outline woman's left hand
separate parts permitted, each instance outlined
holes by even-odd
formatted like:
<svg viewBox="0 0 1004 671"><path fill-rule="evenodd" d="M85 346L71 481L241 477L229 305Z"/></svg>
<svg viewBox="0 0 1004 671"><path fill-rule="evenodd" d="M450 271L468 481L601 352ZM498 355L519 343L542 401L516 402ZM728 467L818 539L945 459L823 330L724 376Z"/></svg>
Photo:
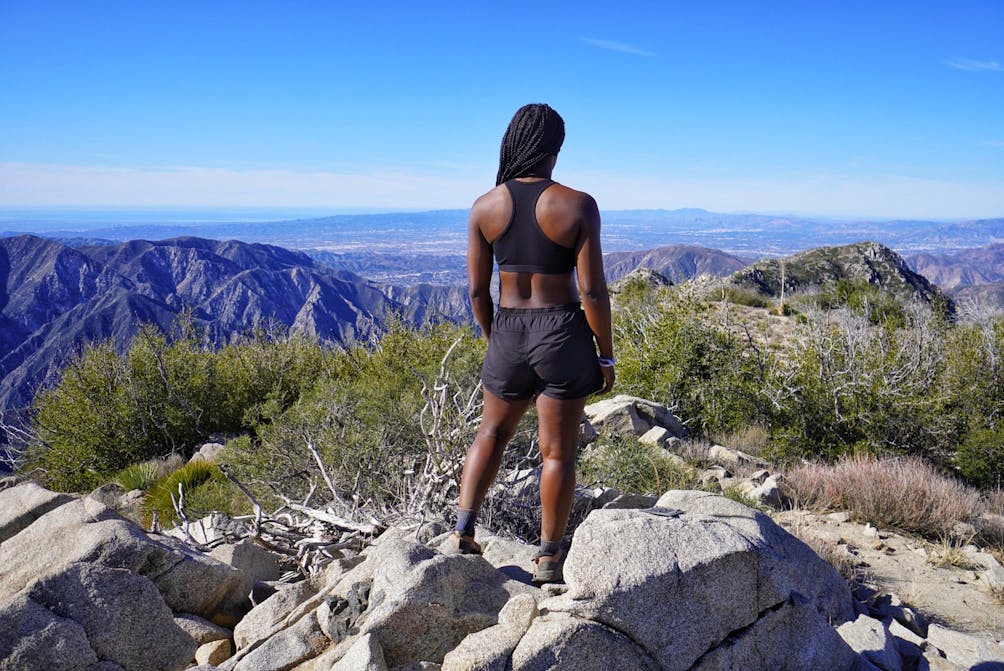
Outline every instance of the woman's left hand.
<svg viewBox="0 0 1004 671"><path fill-rule="evenodd" d="M601 366L600 370L604 380L604 387L598 394L604 395L610 393L614 385L616 377L615 371L613 366Z"/></svg>

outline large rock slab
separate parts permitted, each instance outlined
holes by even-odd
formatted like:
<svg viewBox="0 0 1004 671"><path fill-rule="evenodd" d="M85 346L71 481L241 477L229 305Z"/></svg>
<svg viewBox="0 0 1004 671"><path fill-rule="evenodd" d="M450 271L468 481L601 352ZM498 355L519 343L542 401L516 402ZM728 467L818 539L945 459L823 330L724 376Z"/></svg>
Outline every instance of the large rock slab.
<svg viewBox="0 0 1004 671"><path fill-rule="evenodd" d="M183 543L169 538L154 539L133 523L124 519L94 499L84 498L61 505L42 516L20 532L0 545L0 564L5 570L0 576L0 593L14 594L48 575L59 573L71 564L80 562L127 570L147 578L154 583L171 610L211 617L225 598L241 586L241 578L237 571L190 548Z"/></svg>
<svg viewBox="0 0 1004 671"><path fill-rule="evenodd" d="M191 614L176 614L174 618L175 624L195 640L200 645L210 642L232 638L232 632L205 619Z"/></svg>
<svg viewBox="0 0 1004 671"><path fill-rule="evenodd" d="M403 539L385 542L374 548L369 560L374 566L374 578L370 595L371 607L359 632L373 634L381 644L387 665L391 668L419 661L441 662L448 651L458 646L466 635L496 624L499 612L512 596L533 591L532 587L508 578L480 556L445 556L426 546Z"/></svg>
<svg viewBox="0 0 1004 671"><path fill-rule="evenodd" d="M634 671L660 671L659 664L627 636L595 621L564 614L554 614L535 619L526 634L521 639L512 654L512 671L544 671L564 669L579 671L610 671L614 669L630 669Z"/></svg>
<svg viewBox="0 0 1004 671"><path fill-rule="evenodd" d="M169 671L185 668L194 656L197 646L195 640L177 626L156 587L147 579L123 569L114 569L90 563L75 563L35 583L24 592L26 598L18 601L22 609L8 609L2 617L38 622L42 627L28 637L45 636L50 624L40 617L39 606L55 616L53 622L72 621L83 630L87 645L98 658L114 662L131 671ZM41 668L46 655L42 650L42 656L23 660L24 668ZM71 633L78 659L88 657L77 636Z"/></svg>
<svg viewBox="0 0 1004 671"><path fill-rule="evenodd" d="M766 516L723 497L699 492L668 492L653 510L595 510L576 531L564 568L568 592L541 603L541 609L589 619L622 633L646 651L667 671L684 671L725 641L790 602L807 603L801 615L811 614L823 623L849 621L854 615L849 589L834 569Z"/></svg>
<svg viewBox="0 0 1004 671"><path fill-rule="evenodd" d="M242 615L252 608L250 595L256 582L277 581L282 574L279 556L262 547L248 537L235 544L224 544L213 549L208 555L213 558L238 570L241 577L241 584L228 597L221 606L225 609Z"/></svg>
<svg viewBox="0 0 1004 671"><path fill-rule="evenodd" d="M498 624L471 634L464 638L460 645L448 653L443 660L442 671L506 671L510 659L514 651L538 614L536 595L520 594L511 599L502 609L498 616Z"/></svg>
<svg viewBox="0 0 1004 671"><path fill-rule="evenodd" d="M751 544L756 554L760 556L767 574L780 591L794 592L805 597L816 610L835 625L856 619L849 586L830 564L821 558L807 545L774 522L769 516L722 496L694 490L672 490L664 494L656 504L657 508L683 510L682 517L698 520L703 524L728 525Z"/></svg>
<svg viewBox="0 0 1004 671"><path fill-rule="evenodd" d="M329 640L321 630L315 617L306 616L301 618L289 627L272 636L238 660L235 664L224 663L222 667L238 671L286 671L293 668L299 663L317 656L328 646Z"/></svg>
<svg viewBox="0 0 1004 671"><path fill-rule="evenodd" d="M992 669L995 664L1004 670L1004 647L964 633L954 631L932 623L928 629L927 641L929 645L943 652L948 661L958 666L968 669L972 668L980 671Z"/></svg>
<svg viewBox="0 0 1004 671"><path fill-rule="evenodd" d="M357 639L346 655L332 667L330 671L388 671L381 646L374 636L369 633Z"/></svg>
<svg viewBox="0 0 1004 671"><path fill-rule="evenodd" d="M0 490L0 543L4 542L26 528L36 520L50 511L73 500L71 496L50 491L30 482L26 482L4 489Z"/></svg>
<svg viewBox="0 0 1004 671"><path fill-rule="evenodd" d="M4 605L0 605L0 671L74 671L87 668L98 662L98 658L90 644L83 626L71 619L58 616L23 593Z"/></svg>
<svg viewBox="0 0 1004 671"><path fill-rule="evenodd" d="M275 633L276 627L300 605L316 594L316 586L307 581L284 586L271 596L250 611L234 628L234 639L238 649L244 649L256 642L262 640Z"/></svg>
<svg viewBox="0 0 1004 671"><path fill-rule="evenodd" d="M823 669L835 671L847 671L855 667L857 655L812 607L794 599L761 615L753 625L730 635L707 653L692 667L693 671L769 670L774 671L818 671Z"/></svg>

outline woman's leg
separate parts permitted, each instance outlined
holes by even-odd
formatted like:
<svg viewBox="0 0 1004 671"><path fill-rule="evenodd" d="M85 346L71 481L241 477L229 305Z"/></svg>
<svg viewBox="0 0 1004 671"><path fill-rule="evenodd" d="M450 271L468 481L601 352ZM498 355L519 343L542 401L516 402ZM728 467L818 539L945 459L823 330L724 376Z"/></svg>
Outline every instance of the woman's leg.
<svg viewBox="0 0 1004 671"><path fill-rule="evenodd" d="M469 511L479 511L489 487L496 477L505 447L514 434L519 421L529 406L530 399L506 401L485 390L483 395L484 401L482 420L477 434L467 453L462 472L459 501L459 509Z"/></svg>
<svg viewBox="0 0 1004 671"><path fill-rule="evenodd" d="M552 398L541 394L537 399L539 435L539 446L543 460L540 487L541 511L541 541L555 543L561 540L565 532L573 498L575 482L575 463L581 419L586 398L566 400Z"/></svg>

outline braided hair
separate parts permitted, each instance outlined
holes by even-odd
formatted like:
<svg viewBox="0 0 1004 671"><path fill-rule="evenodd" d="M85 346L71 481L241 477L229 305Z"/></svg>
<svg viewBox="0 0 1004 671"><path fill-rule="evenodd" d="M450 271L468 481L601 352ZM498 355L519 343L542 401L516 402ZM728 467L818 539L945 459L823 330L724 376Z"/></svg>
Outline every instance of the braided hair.
<svg viewBox="0 0 1004 671"><path fill-rule="evenodd" d="M501 146L499 167L496 185L517 177L523 176L550 155L557 155L563 143L565 134L563 119L555 110L546 104L528 104L517 110L504 135Z"/></svg>

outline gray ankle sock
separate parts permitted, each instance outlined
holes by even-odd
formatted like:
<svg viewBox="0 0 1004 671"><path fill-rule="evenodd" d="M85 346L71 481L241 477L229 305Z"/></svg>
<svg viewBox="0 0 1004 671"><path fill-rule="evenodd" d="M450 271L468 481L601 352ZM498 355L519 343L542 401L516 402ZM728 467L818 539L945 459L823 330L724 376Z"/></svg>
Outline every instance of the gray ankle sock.
<svg viewBox="0 0 1004 671"><path fill-rule="evenodd" d="M458 509L456 528L454 529L464 536L474 536L477 516L479 511L471 510Z"/></svg>
<svg viewBox="0 0 1004 671"><path fill-rule="evenodd" d="M538 555L547 556L553 556L557 554L561 547L561 541L544 541L542 538Z"/></svg>

